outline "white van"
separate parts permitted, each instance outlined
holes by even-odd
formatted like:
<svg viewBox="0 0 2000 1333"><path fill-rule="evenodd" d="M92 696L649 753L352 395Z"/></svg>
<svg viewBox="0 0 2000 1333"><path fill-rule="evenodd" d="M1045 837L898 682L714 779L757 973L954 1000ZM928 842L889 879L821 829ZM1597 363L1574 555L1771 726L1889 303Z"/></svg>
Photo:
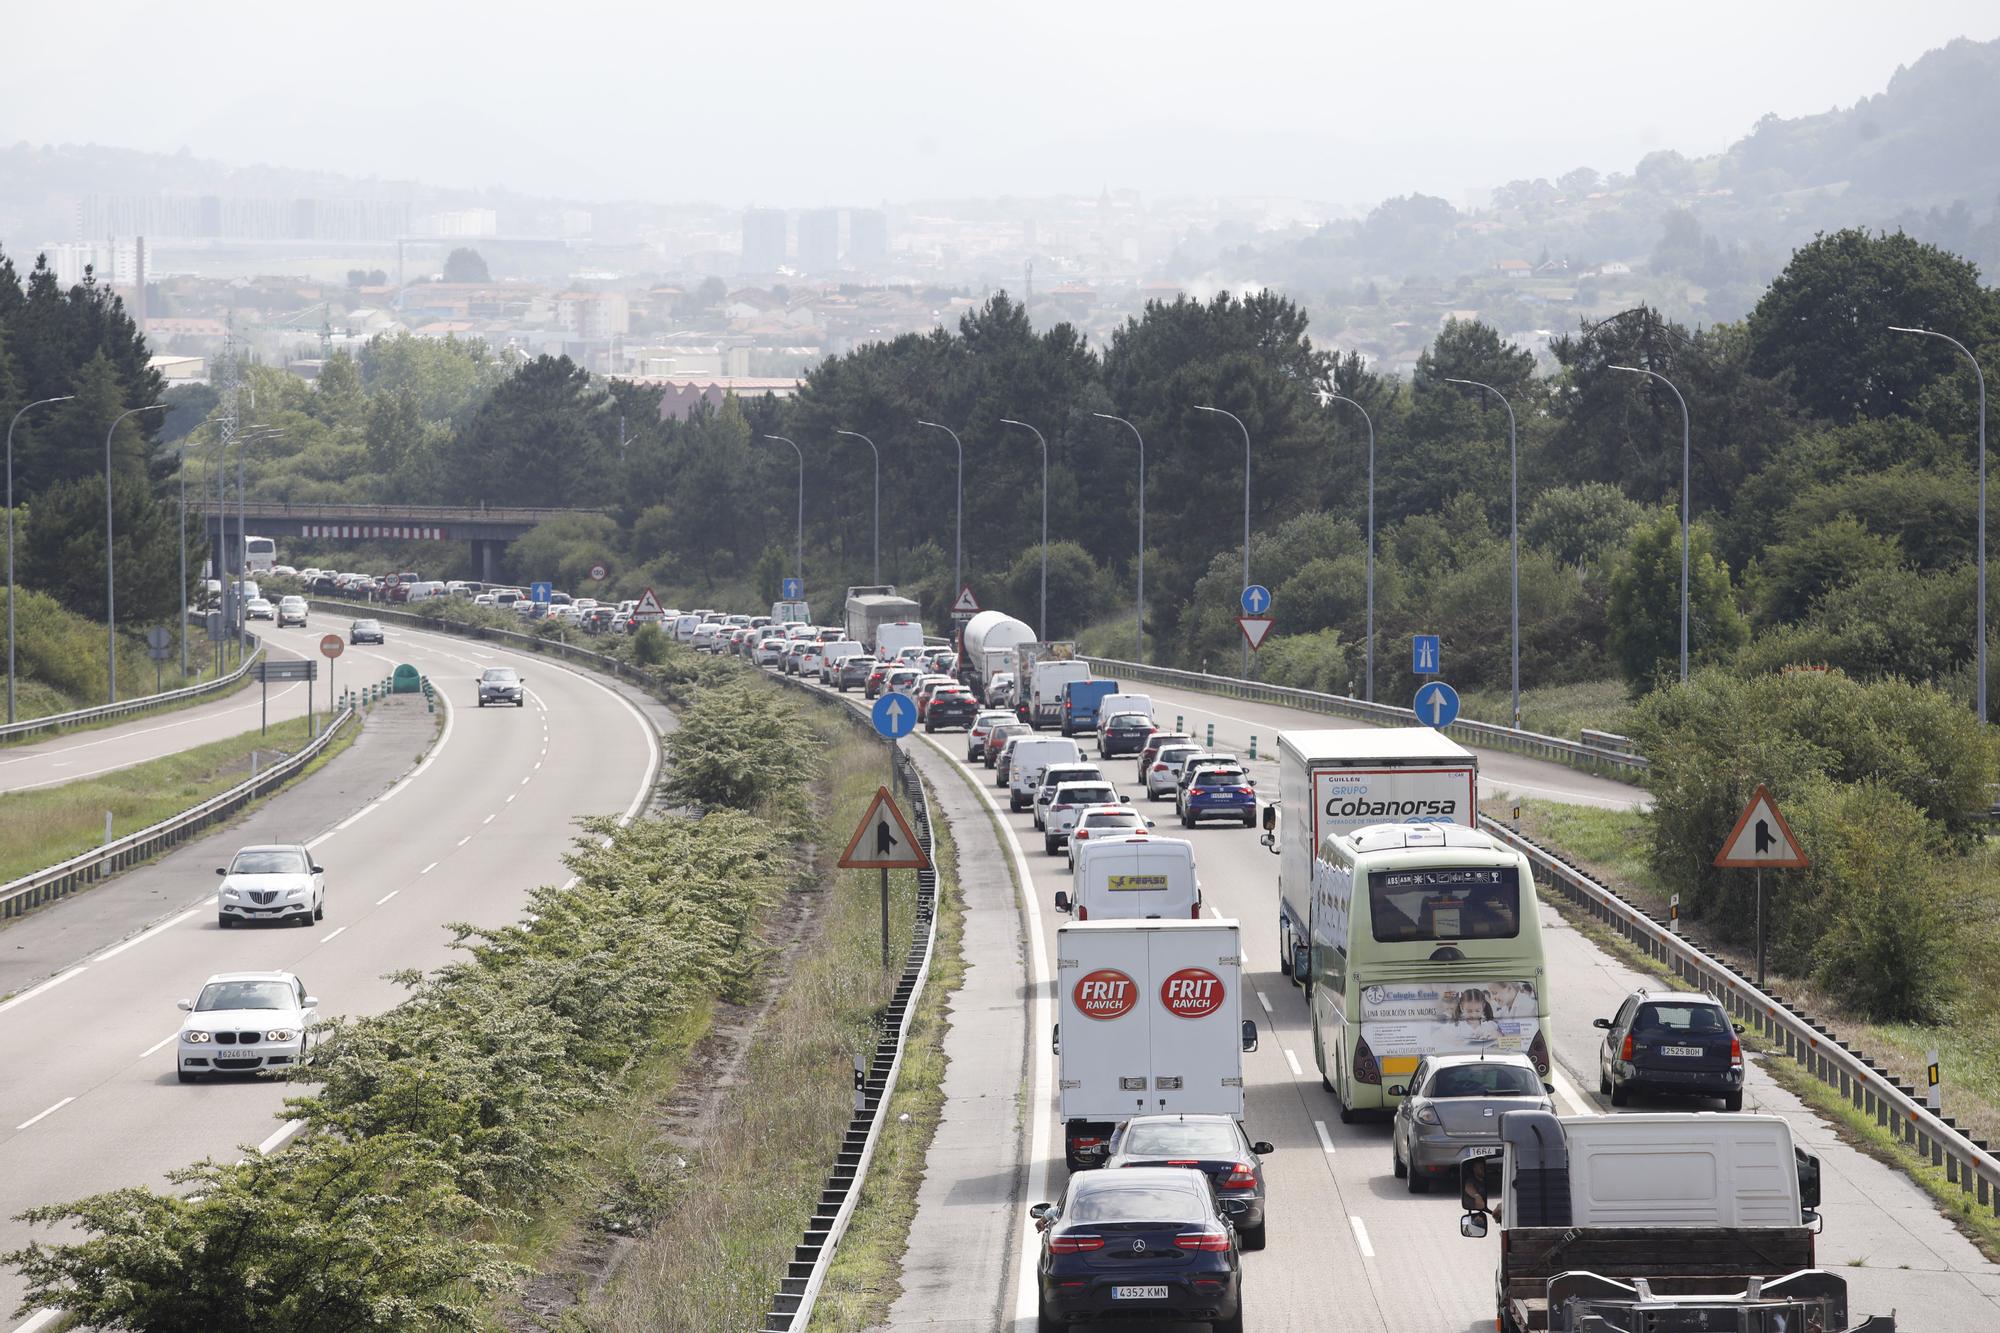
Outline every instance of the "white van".
<svg viewBox="0 0 2000 1333"><path fill-rule="evenodd" d="M1075 880L1070 894L1057 893L1057 910L1074 913L1077 920L1170 919L1198 919L1202 900L1192 843L1135 833L1129 837L1090 841L1075 850Z"/></svg>
<svg viewBox="0 0 2000 1333"><path fill-rule="evenodd" d="M673 637L677 641L684 644L692 643L695 631L701 625L701 617L696 614L683 614L671 621Z"/></svg>
<svg viewBox="0 0 2000 1333"><path fill-rule="evenodd" d="M1097 706L1097 712L1100 728L1104 721L1120 713L1140 713L1157 722L1155 706L1150 696L1143 694L1111 694L1100 700Z"/></svg>
<svg viewBox="0 0 2000 1333"><path fill-rule="evenodd" d="M1082 755L1078 743L1074 739L1028 735L1020 738L1015 744L1010 761L1010 809L1016 813L1033 803L1044 770L1052 764L1081 762Z"/></svg>

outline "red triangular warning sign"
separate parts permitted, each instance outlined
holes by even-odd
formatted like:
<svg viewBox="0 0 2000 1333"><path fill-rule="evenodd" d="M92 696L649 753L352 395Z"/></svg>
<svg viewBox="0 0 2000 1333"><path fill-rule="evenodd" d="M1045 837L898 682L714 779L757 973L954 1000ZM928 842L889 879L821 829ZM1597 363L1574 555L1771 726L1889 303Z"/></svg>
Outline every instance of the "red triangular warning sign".
<svg viewBox="0 0 2000 1333"><path fill-rule="evenodd" d="M880 787L873 801L861 820L845 853L837 864L842 868L907 869L923 870L931 867L928 858L886 787Z"/></svg>
<svg viewBox="0 0 2000 1333"><path fill-rule="evenodd" d="M1777 808L1766 788L1760 784L1712 864L1725 868L1806 868L1809 864L1808 859Z"/></svg>
<svg viewBox="0 0 2000 1333"><path fill-rule="evenodd" d="M971 615L976 614L981 610L969 585L962 587L956 599L951 608L951 613L955 615Z"/></svg>
<svg viewBox="0 0 2000 1333"><path fill-rule="evenodd" d="M1236 619L1252 651L1259 649L1275 623L1273 617L1239 615Z"/></svg>
<svg viewBox="0 0 2000 1333"><path fill-rule="evenodd" d="M664 611L653 590L649 587L645 591L632 614L638 619L663 619Z"/></svg>

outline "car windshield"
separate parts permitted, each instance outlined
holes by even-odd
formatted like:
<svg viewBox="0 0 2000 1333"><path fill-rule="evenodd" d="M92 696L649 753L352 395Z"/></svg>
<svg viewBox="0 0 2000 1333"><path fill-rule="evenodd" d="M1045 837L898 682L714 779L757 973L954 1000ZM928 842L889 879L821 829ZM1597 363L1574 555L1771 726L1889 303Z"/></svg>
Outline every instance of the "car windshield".
<svg viewBox="0 0 2000 1333"><path fill-rule="evenodd" d="M1719 1009L1704 1005L1648 1003L1639 1008L1634 1024L1634 1030L1697 1034L1719 1034L1729 1029Z"/></svg>
<svg viewBox="0 0 2000 1333"><path fill-rule="evenodd" d="M1139 1221L1186 1221L1204 1217L1207 1211L1193 1190L1169 1185L1116 1185L1108 1183L1111 1178L1093 1175L1079 1177L1063 1221L1070 1223L1101 1223Z"/></svg>
<svg viewBox="0 0 2000 1333"><path fill-rule="evenodd" d="M1113 718L1109 724L1111 729L1124 730L1150 729L1151 724L1149 720L1142 715L1120 715Z"/></svg>
<svg viewBox="0 0 2000 1333"><path fill-rule="evenodd" d="M1544 1091L1534 1070L1505 1063L1482 1063L1442 1067L1430 1079L1425 1095L1433 1099L1448 1098L1502 1096L1540 1096Z"/></svg>
<svg viewBox="0 0 2000 1333"><path fill-rule="evenodd" d="M354 623L353 630L370 632L380 629L379 622L371 620L362 620Z"/></svg>
<svg viewBox="0 0 2000 1333"><path fill-rule="evenodd" d="M1085 826L1091 828L1116 827L1139 827L1141 817L1132 812L1119 811L1089 814L1084 819Z"/></svg>
<svg viewBox="0 0 2000 1333"><path fill-rule="evenodd" d="M297 997L288 983L274 980L237 980L224 982L211 982L205 985L194 1007L197 1012L224 1010L280 1010L294 1008Z"/></svg>
<svg viewBox="0 0 2000 1333"><path fill-rule="evenodd" d="M1236 1157L1243 1154L1234 1126L1212 1122L1163 1122L1136 1124L1130 1127L1121 1145L1121 1152L1127 1155L1155 1157Z"/></svg>
<svg viewBox="0 0 2000 1333"><path fill-rule="evenodd" d="M512 668L497 667L486 669L481 678L483 682L494 683L513 683L517 678L516 672Z"/></svg>
<svg viewBox="0 0 2000 1333"><path fill-rule="evenodd" d="M310 866L303 852L292 849L240 851L231 864L231 874L267 874L306 873Z"/></svg>
<svg viewBox="0 0 2000 1333"><path fill-rule="evenodd" d="M1066 786L1057 792L1057 799L1068 804L1086 804L1115 803L1117 798L1110 786L1084 786L1076 787Z"/></svg>
<svg viewBox="0 0 2000 1333"><path fill-rule="evenodd" d="M1156 754L1156 762L1164 763L1171 768L1178 768L1185 759L1196 752L1192 747L1165 747Z"/></svg>

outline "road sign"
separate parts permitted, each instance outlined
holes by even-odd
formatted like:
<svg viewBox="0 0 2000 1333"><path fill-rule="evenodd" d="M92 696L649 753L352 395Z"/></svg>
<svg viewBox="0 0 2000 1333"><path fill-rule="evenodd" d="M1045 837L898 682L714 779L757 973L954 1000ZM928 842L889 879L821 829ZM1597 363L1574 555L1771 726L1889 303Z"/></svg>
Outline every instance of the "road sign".
<svg viewBox="0 0 2000 1333"><path fill-rule="evenodd" d="M311 681L317 680L317 662L309 658L305 659L262 660L257 663L255 673L260 682L266 683L279 682Z"/></svg>
<svg viewBox="0 0 2000 1333"><path fill-rule="evenodd" d="M530 584L530 597L532 601L545 604L551 601L553 590L553 582L543 581L537 581Z"/></svg>
<svg viewBox="0 0 2000 1333"><path fill-rule="evenodd" d="M1413 707L1419 723L1437 728L1448 726L1457 718L1460 710L1460 697L1454 688L1441 681L1431 681L1420 687L1415 696Z"/></svg>
<svg viewBox="0 0 2000 1333"><path fill-rule="evenodd" d="M1273 617L1243 615L1236 618L1240 628L1251 650L1258 650L1275 623Z"/></svg>
<svg viewBox="0 0 2000 1333"><path fill-rule="evenodd" d="M1760 784L1713 862L1719 868L1806 868L1810 862L1779 812L1766 788Z"/></svg>
<svg viewBox="0 0 2000 1333"><path fill-rule="evenodd" d="M156 625L147 631L148 656L157 663L167 660L172 654L172 633L164 627Z"/></svg>
<svg viewBox="0 0 2000 1333"><path fill-rule="evenodd" d="M804 596L804 586L802 578L794 577L786 577L781 580L781 599L789 601L801 600Z"/></svg>
<svg viewBox="0 0 2000 1333"><path fill-rule="evenodd" d="M916 707L913 700L900 694L886 693L875 702L871 715L875 729L883 736L893 740L909 734L914 730L916 721Z"/></svg>
<svg viewBox="0 0 2000 1333"><path fill-rule="evenodd" d="M1441 638L1437 635L1412 635L1412 673L1419 675L1435 675L1441 671Z"/></svg>
<svg viewBox="0 0 2000 1333"><path fill-rule="evenodd" d="M1262 585L1251 584L1243 590L1240 600L1241 609L1246 616L1257 617L1261 616L1270 608L1272 601L1269 589Z"/></svg>
<svg viewBox="0 0 2000 1333"><path fill-rule="evenodd" d="M208 639L217 642L233 637L233 632L229 627L221 611L212 611L207 613L204 619L204 629Z"/></svg>
<svg viewBox="0 0 2000 1333"><path fill-rule="evenodd" d="M592 581L601 582L608 577L608 568L600 562L590 566L589 575Z"/></svg>
<svg viewBox="0 0 2000 1333"><path fill-rule="evenodd" d="M319 643L319 650L326 658L333 659L339 657L344 650L345 644L343 639L339 635L330 633L322 637Z"/></svg>
<svg viewBox="0 0 2000 1333"><path fill-rule="evenodd" d="M956 616L975 616L981 609L969 585L962 587L951 608L951 615Z"/></svg>
<svg viewBox="0 0 2000 1333"><path fill-rule="evenodd" d="M634 610L633 619L641 623L656 622L664 619L664 610L650 586L645 591Z"/></svg>
<svg viewBox="0 0 2000 1333"><path fill-rule="evenodd" d="M886 787L880 787L873 801L859 823L846 852L837 863L840 868L905 869L928 870L930 862Z"/></svg>

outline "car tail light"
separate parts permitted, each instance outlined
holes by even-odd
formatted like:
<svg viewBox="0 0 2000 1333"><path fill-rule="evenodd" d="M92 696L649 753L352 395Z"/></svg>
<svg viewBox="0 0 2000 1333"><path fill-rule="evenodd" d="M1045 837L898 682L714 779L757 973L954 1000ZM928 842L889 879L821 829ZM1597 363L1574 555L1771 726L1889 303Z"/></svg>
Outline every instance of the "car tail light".
<svg viewBox="0 0 2000 1333"><path fill-rule="evenodd" d="M1225 1286L1225 1282L1219 1278L1198 1276L1192 1279L1192 1286L1200 1294L1207 1295L1221 1292Z"/></svg>
<svg viewBox="0 0 2000 1333"><path fill-rule="evenodd" d="M1356 1082L1374 1085L1379 1085L1381 1081L1381 1072L1377 1061L1365 1038L1357 1038L1353 1061L1353 1077Z"/></svg>
<svg viewBox="0 0 2000 1333"><path fill-rule="evenodd" d="M1741 1043L1738 1039L1732 1036L1730 1050L1730 1063L1734 1066L1741 1066L1743 1062Z"/></svg>
<svg viewBox="0 0 2000 1333"><path fill-rule="evenodd" d="M1620 1054L1620 1060L1628 1061L1632 1060L1634 1049L1634 1038L1629 1032L1623 1039Z"/></svg>
<svg viewBox="0 0 2000 1333"><path fill-rule="evenodd" d="M1070 811L1073 807L1065 803L1055 803L1051 805L1050 813Z"/></svg>
<svg viewBox="0 0 2000 1333"><path fill-rule="evenodd" d="M1075 840L1087 840L1090 836L1088 830L1084 829L1078 829L1072 835Z"/></svg>
<svg viewBox="0 0 2000 1333"><path fill-rule="evenodd" d="M1101 1250L1104 1246L1104 1239L1098 1236L1078 1235L1064 1235L1051 1238L1048 1248L1052 1254L1071 1254Z"/></svg>
<svg viewBox="0 0 2000 1333"><path fill-rule="evenodd" d="M1227 1177L1220 1183L1219 1188L1225 1190L1237 1190L1254 1189L1256 1184L1255 1174L1249 1164L1240 1162L1233 1164Z"/></svg>
<svg viewBox="0 0 2000 1333"><path fill-rule="evenodd" d="M1167 765L1163 763L1155 763L1150 767L1152 772L1158 773L1167 771Z"/></svg>
<svg viewBox="0 0 2000 1333"><path fill-rule="evenodd" d="M1203 1230L1196 1232L1182 1233L1176 1236L1176 1247L1183 1251L1226 1253L1230 1246L1230 1235L1224 1230Z"/></svg>
<svg viewBox="0 0 2000 1333"><path fill-rule="evenodd" d="M1197 1159L1171 1159L1166 1162L1167 1166L1178 1167L1197 1168L1201 1165Z"/></svg>
<svg viewBox="0 0 2000 1333"><path fill-rule="evenodd" d="M1191 907L1190 914L1190 919L1199 919L1201 908L1199 900Z"/></svg>
<svg viewBox="0 0 2000 1333"><path fill-rule="evenodd" d="M1234 789L1238 794L1245 795L1250 795L1254 794L1254 788L1246 786L1242 786Z"/></svg>

